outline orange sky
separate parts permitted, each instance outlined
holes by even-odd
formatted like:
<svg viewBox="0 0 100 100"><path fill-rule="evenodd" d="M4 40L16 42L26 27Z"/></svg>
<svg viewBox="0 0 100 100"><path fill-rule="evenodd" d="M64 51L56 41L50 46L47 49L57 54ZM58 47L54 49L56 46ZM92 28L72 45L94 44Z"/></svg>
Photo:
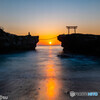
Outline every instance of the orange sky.
<svg viewBox="0 0 100 100"><path fill-rule="evenodd" d="M59 35L48 34L50 35L43 35L41 36L40 34L39 41L38 45L60 45L60 41L57 40L57 36ZM50 44L50 42L51 42L51 43Z"/></svg>

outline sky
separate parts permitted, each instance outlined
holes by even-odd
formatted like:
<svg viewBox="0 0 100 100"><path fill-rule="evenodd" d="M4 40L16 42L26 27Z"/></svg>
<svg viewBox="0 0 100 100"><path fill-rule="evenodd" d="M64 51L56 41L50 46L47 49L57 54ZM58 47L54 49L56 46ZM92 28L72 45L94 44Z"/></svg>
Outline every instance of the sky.
<svg viewBox="0 0 100 100"><path fill-rule="evenodd" d="M60 34L67 34L67 31L66 26L77 25L78 27L77 31L78 33L91 34L100 34L100 0L0 0L0 26L2 26L3 27L5 31L15 34L20 35L27 35L28 31L29 33L30 31L31 35L39 35L40 40L39 43L37 44L42 45L48 45L51 40L52 44L53 45L57 45L61 43L57 40L57 38L49 40L41 40L42 39L46 39L58 36ZM73 30L70 31L73 32Z"/></svg>

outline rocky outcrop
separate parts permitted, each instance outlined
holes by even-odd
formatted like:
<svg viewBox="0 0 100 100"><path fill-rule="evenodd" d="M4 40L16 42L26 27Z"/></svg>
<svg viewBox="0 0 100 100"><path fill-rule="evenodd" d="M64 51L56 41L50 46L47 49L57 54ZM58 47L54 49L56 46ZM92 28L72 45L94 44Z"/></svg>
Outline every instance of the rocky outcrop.
<svg viewBox="0 0 100 100"><path fill-rule="evenodd" d="M96 35L84 34L77 33L75 34L66 35L62 34L64 35L59 35L58 38L59 41L61 41L64 52L71 53L85 54L90 55L96 55L100 56L100 35Z"/></svg>
<svg viewBox="0 0 100 100"><path fill-rule="evenodd" d="M0 28L0 53L5 52L9 52L23 50L34 50L36 46L36 44L37 44L39 40L39 36L31 36L30 34L25 36L19 36L5 32L4 30Z"/></svg>

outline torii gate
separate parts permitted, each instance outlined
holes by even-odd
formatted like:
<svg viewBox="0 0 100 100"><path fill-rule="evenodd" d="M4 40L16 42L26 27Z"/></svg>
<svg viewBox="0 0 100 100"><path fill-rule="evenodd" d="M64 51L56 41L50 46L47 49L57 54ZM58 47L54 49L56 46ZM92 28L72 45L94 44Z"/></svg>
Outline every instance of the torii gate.
<svg viewBox="0 0 100 100"><path fill-rule="evenodd" d="M70 34L70 29L74 29L74 33L76 33L76 30L78 26L66 26L66 27L68 30L68 34Z"/></svg>

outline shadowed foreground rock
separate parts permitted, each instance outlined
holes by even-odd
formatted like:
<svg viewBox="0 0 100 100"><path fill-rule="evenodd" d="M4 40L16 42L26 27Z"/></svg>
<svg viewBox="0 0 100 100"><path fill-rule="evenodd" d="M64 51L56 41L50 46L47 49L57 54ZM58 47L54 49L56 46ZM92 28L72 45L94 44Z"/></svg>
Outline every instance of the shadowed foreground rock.
<svg viewBox="0 0 100 100"><path fill-rule="evenodd" d="M93 55L100 56L100 35L96 35L84 34L79 34L81 33L73 34L75 33L68 35L60 35L58 36L58 40L62 42L62 45L61 46L63 47L63 51L66 53L71 53L82 54Z"/></svg>
<svg viewBox="0 0 100 100"><path fill-rule="evenodd" d="M0 28L0 53L10 52L14 51L18 51L31 50L35 50L36 44L37 44L39 40L39 36L31 36L30 34L25 36L19 36L5 32L4 30Z"/></svg>

